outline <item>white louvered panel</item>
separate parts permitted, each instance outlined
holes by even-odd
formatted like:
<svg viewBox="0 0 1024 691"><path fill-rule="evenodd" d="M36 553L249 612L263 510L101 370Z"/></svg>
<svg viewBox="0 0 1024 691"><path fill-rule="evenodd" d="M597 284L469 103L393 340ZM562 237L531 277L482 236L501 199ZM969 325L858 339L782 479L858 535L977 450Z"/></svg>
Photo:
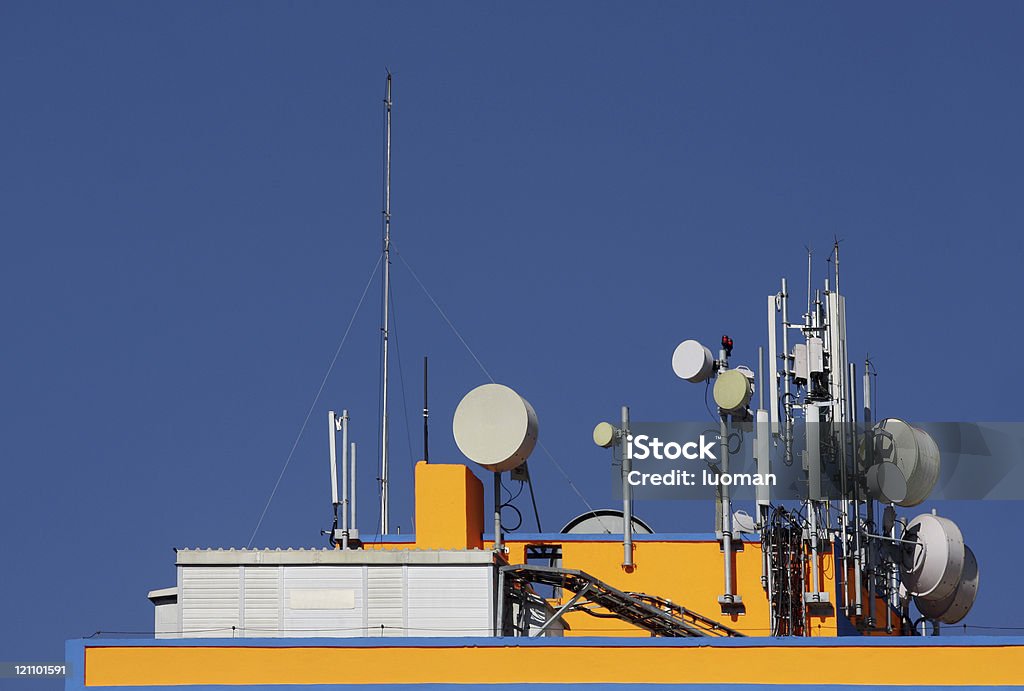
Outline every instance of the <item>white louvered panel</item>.
<svg viewBox="0 0 1024 691"><path fill-rule="evenodd" d="M490 568L486 566L410 566L408 568L408 619L409 635L420 636L486 636L492 631L491 606Z"/></svg>
<svg viewBox="0 0 1024 691"><path fill-rule="evenodd" d="M405 631L405 588L403 566L368 566L367 571L367 625L366 635L372 637L398 637L411 635Z"/></svg>
<svg viewBox="0 0 1024 691"><path fill-rule="evenodd" d="M190 638L201 637L232 637L236 633L231 627L238 627L240 572L239 566L210 567L190 566L182 569L182 590L180 602L182 609L182 637Z"/></svg>
<svg viewBox="0 0 1024 691"><path fill-rule="evenodd" d="M281 567L277 566L259 567L243 566L244 580L244 636L248 638L257 638L276 637L280 635L280 587Z"/></svg>
<svg viewBox="0 0 1024 691"><path fill-rule="evenodd" d="M281 595L284 615L283 635L298 637L350 637L363 635L363 596L362 566L284 566L284 591Z"/></svg>

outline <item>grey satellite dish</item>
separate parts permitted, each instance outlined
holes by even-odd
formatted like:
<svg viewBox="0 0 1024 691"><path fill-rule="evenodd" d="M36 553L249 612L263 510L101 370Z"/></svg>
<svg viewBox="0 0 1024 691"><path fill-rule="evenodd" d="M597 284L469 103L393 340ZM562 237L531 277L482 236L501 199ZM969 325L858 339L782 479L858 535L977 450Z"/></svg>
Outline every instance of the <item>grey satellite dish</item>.
<svg viewBox="0 0 1024 691"><path fill-rule="evenodd" d="M961 532L954 522L946 518L930 514L923 514L910 521L903 539L917 543L905 548L900 568L903 582L911 595L929 600L939 600L952 595L956 591L964 569L966 550Z"/></svg>
<svg viewBox="0 0 1024 691"><path fill-rule="evenodd" d="M621 510L607 509L598 509L598 510L582 514L569 521L559 532L565 534L621 534L623 529L623 514ZM633 516L631 522L634 534L654 534L653 529L640 518Z"/></svg>
<svg viewBox="0 0 1024 691"><path fill-rule="evenodd" d="M868 491L875 498L888 503L899 504L905 501L908 489L906 479L897 464L886 462L882 462L874 465L867 470L865 477Z"/></svg>
<svg viewBox="0 0 1024 691"><path fill-rule="evenodd" d="M674 373L680 378L695 383L702 382L710 378L714 370L714 361L710 350L697 341L690 339L679 344L674 351L672 358L672 365Z"/></svg>
<svg viewBox="0 0 1024 691"><path fill-rule="evenodd" d="M503 385L492 383L475 388L464 397L456 409L453 421L453 432L457 446L465 456L484 468L493 472L510 471L524 463L534 448L538 437L538 423L536 413L530 404L512 389Z"/></svg>
<svg viewBox="0 0 1024 691"><path fill-rule="evenodd" d="M901 506L910 507L918 505L928 497L937 482L941 466L940 453L934 440L923 430L913 427L903 420L888 417L874 427L874 439L875 461L894 463L900 470L906 480L906 495L902 500L895 502Z"/></svg>
<svg viewBox="0 0 1024 691"><path fill-rule="evenodd" d="M915 604L923 616L947 624L955 624L962 620L970 610L976 598L979 584L979 570L975 556L969 547L965 547L965 557L962 575L956 589L952 594L938 600L931 600L920 597L915 597Z"/></svg>

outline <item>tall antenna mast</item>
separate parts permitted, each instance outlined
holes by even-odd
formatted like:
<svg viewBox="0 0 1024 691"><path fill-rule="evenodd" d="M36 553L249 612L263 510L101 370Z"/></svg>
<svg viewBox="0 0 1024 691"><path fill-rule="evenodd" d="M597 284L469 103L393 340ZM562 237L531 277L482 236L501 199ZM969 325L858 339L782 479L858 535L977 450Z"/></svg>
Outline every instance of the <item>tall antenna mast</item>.
<svg viewBox="0 0 1024 691"><path fill-rule="evenodd" d="M388 346L389 324L390 262L390 179L391 145L392 75L388 71L386 81L386 93L384 101L385 117L384 188L383 221L383 306L382 329L382 395L381 440L380 514L381 535L389 534L389 495L388 442Z"/></svg>

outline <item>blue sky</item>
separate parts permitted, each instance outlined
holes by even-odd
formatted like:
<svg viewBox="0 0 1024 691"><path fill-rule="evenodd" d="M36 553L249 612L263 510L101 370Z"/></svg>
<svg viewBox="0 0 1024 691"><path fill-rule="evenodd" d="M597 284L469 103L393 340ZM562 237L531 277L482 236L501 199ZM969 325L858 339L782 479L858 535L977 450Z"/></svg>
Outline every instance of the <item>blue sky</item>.
<svg viewBox="0 0 1024 691"><path fill-rule="evenodd" d="M519 389L539 412L542 439L593 505L612 505L604 454L590 443L591 426L630 403L635 419L701 419L704 392L673 378L668 358L680 339L734 337L734 362L753 364L764 333L764 299L783 274L802 286L806 244L814 246L819 277L833 236L841 237L852 351L877 363L881 414L924 420L1019 420L1021 376L1013 353L1021 337L1024 117L1022 7L1011 3L791 4L587 3L508 5L391 3L3 3L0 7L0 234L0 296L5 326L0 344L0 446L5 474L0 519L5 558L0 658L60 659L63 639L102 630L144 631L153 625L146 590L173 584L173 546L245 546L372 268L379 248L381 113L385 66L394 71L393 231L396 245L497 380ZM379 290L373 287L255 541L259 545L318 545L330 518L324 418L329 407L348 407L362 452L361 528L374 528ZM397 259L394 268L399 360L393 361L393 524L410 531L410 457L419 455L420 358L431 356L432 460L459 462L449 423L460 396L486 379ZM1012 627L1024 612L1009 596L1022 560L1003 535L1018 505L951 503L940 508L960 523L982 566L981 595L968 623ZM545 457L532 462L545 527L555 529L585 508ZM705 506L639 505L638 512L662 531L708 530L712 520Z"/></svg>

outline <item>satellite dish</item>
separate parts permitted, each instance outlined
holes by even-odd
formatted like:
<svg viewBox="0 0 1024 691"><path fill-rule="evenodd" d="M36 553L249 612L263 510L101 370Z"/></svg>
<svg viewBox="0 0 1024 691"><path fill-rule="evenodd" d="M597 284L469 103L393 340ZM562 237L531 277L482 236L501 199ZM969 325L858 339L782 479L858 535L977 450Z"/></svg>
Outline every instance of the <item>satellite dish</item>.
<svg viewBox="0 0 1024 691"><path fill-rule="evenodd" d="M940 453L934 440L923 430L913 427L903 420L888 417L874 427L874 448L876 461L883 461L895 464L905 477L907 486L905 498L893 503L906 507L917 506L928 497L938 480L941 464Z"/></svg>
<svg viewBox="0 0 1024 691"><path fill-rule="evenodd" d="M695 383L701 383L712 376L714 368L714 361L710 350L697 341L691 339L682 342L676 348L672 357L672 365L674 373L680 378Z"/></svg>
<svg viewBox="0 0 1024 691"><path fill-rule="evenodd" d="M867 470L865 479L869 493L875 498L888 503L899 504L906 500L907 490L907 481L899 467L895 463L881 462L874 465Z"/></svg>
<svg viewBox="0 0 1024 691"><path fill-rule="evenodd" d="M454 414L453 431L457 446L465 456L484 468L493 472L509 471L523 464L534 449L538 436L538 422L533 406L508 386L492 383L472 389L460 402Z"/></svg>
<svg viewBox="0 0 1024 691"><path fill-rule="evenodd" d="M603 448L610 448L614 443L616 430L609 422L600 422L595 427L593 431L593 440L596 445Z"/></svg>
<svg viewBox="0 0 1024 691"><path fill-rule="evenodd" d="M623 529L623 511L612 509L600 509L582 514L572 519L559 531L564 534L621 534ZM653 530L645 521L633 515L631 522L634 534L654 534Z"/></svg>
<svg viewBox="0 0 1024 691"><path fill-rule="evenodd" d="M903 582L911 595L932 601L943 599L955 593L964 570L966 550L961 532L954 522L946 518L930 514L923 514L910 521L903 539L917 543L906 547L900 566Z"/></svg>
<svg viewBox="0 0 1024 691"><path fill-rule="evenodd" d="M751 380L742 370L735 369L722 372L717 377L713 391L714 400L721 409L728 411L736 411L745 409L753 393L753 386Z"/></svg>
<svg viewBox="0 0 1024 691"><path fill-rule="evenodd" d="M972 551L969 547L965 547L965 557L963 571L956 590L950 595L944 598L936 600L931 600L920 597L915 597L915 603L921 614L929 619L939 621L946 624L955 624L962 620L972 607L977 595L979 580L979 572L976 558Z"/></svg>

